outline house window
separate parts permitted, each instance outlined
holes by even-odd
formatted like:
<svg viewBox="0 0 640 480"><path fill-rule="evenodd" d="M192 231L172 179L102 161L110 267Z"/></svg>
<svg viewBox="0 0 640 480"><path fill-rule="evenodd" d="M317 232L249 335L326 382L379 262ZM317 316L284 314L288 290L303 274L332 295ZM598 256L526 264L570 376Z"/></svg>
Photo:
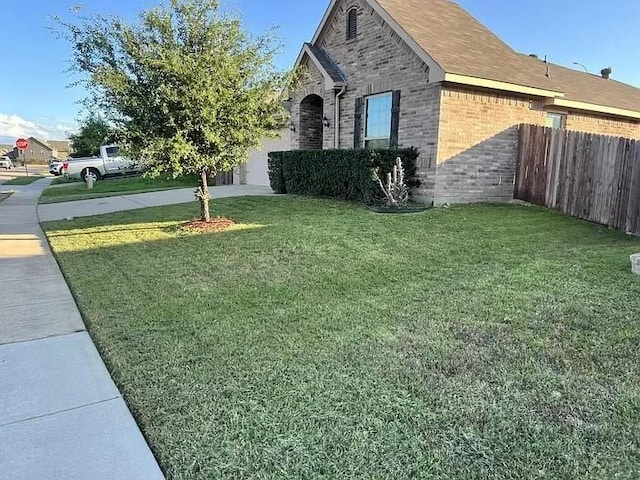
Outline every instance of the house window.
<svg viewBox="0 0 640 480"><path fill-rule="evenodd" d="M356 38L357 34L357 18L358 12L357 8L353 8L348 11L347 16L347 27L346 40L352 40Z"/></svg>
<svg viewBox="0 0 640 480"><path fill-rule="evenodd" d="M566 124L566 115L559 113L547 112L544 126L556 129L561 129L565 128Z"/></svg>
<svg viewBox="0 0 640 480"><path fill-rule="evenodd" d="M375 149L382 148L389 148L390 144L392 115L392 92L371 96L366 98L365 148Z"/></svg>

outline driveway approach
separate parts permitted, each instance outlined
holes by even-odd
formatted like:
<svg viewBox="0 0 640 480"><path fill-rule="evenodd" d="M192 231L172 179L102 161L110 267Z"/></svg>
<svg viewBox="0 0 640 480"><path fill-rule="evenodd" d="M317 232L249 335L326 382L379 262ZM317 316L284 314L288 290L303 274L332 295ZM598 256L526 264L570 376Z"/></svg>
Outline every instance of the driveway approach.
<svg viewBox="0 0 640 480"><path fill-rule="evenodd" d="M39 205L38 212L41 221L62 220L71 217L81 217L156 206L161 206L196 201L194 195L195 188L186 188L127 195L106 197L94 199ZM267 187L242 185L238 186L222 186L210 187L210 194L213 199L217 198L243 196L257 196L274 195L273 191Z"/></svg>
<svg viewBox="0 0 640 480"><path fill-rule="evenodd" d="M0 278L2 289L0 297L0 478L26 480L104 480L157 480L164 478L153 455L87 333L79 312L38 223L36 205L41 192L50 182L45 179L28 186L14 188L18 191L0 204Z"/></svg>

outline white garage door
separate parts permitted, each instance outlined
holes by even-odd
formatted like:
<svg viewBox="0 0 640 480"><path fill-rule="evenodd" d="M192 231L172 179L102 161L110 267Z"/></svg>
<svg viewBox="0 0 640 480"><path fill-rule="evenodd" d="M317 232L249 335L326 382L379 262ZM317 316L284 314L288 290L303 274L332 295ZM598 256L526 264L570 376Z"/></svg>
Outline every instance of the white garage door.
<svg viewBox="0 0 640 480"><path fill-rule="evenodd" d="M269 186L268 168L267 157L269 151L281 151L290 150L290 133L288 129L280 131L280 138L270 139L263 140L261 149L257 150L250 150L248 162L243 166L245 174L244 179L247 185Z"/></svg>

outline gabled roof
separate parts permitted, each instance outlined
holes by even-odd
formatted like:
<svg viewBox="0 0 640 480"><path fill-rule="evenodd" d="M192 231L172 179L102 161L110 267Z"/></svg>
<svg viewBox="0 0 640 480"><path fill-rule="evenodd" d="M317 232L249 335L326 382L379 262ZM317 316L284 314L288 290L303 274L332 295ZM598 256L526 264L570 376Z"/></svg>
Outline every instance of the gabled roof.
<svg viewBox="0 0 640 480"><path fill-rule="evenodd" d="M53 150L53 147L50 145L45 141L44 141L32 136L33 137L29 137L29 139L30 143L34 142L38 143L42 146L50 150Z"/></svg>
<svg viewBox="0 0 640 480"><path fill-rule="evenodd" d="M49 140L47 143L56 150L61 151L69 151L70 147L70 142L67 140Z"/></svg>
<svg viewBox="0 0 640 480"><path fill-rule="evenodd" d="M552 89L564 91L564 100L569 100L588 103L640 112L640 89L630 85L611 79L605 79L600 76L549 63L519 53L520 59L523 63L521 70L527 73L528 83L540 85L550 85ZM549 77L545 76L549 65Z"/></svg>
<svg viewBox="0 0 640 480"><path fill-rule="evenodd" d="M339 67L328 55L321 47L315 46L310 43L305 43L296 62L296 68L300 65L305 55L308 56L322 74L325 80L325 87L328 89L341 87L347 84L346 79Z"/></svg>
<svg viewBox="0 0 640 480"><path fill-rule="evenodd" d="M306 43L311 53L317 60L320 64L322 68L336 84L342 84L346 83L346 79L339 67L328 55L322 48Z"/></svg>
<svg viewBox="0 0 640 480"><path fill-rule="evenodd" d="M640 89L614 80L606 80L599 76L545 62L516 52L461 7L452 0L365 0L432 69L431 81L445 81L530 94L549 98L548 103L616 114L640 119ZM332 0L328 9L313 39L313 44L317 42L340 0Z"/></svg>
<svg viewBox="0 0 640 480"><path fill-rule="evenodd" d="M376 0L399 25L409 35L449 74L456 74L508 83L561 93L566 100L590 103L640 112L640 89L614 80L606 80L602 77L548 63L516 52L456 3L449 0L429 0L425 6L425 0Z"/></svg>

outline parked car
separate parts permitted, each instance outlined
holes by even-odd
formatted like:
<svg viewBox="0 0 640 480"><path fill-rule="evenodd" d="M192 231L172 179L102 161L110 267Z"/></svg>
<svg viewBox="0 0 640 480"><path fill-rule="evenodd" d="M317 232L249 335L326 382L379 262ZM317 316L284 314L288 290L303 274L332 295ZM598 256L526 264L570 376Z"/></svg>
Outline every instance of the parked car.
<svg viewBox="0 0 640 480"><path fill-rule="evenodd" d="M6 156L2 156L1 158L0 156L0 168L4 168L8 170L14 167L14 166L11 159L10 158Z"/></svg>
<svg viewBox="0 0 640 480"><path fill-rule="evenodd" d="M71 158L63 163L62 173L72 178L79 178L86 182L88 176L95 182L105 177L126 174L139 173L143 170L137 162L120 156L119 149L116 145L105 145L100 147L100 155L95 157Z"/></svg>
<svg viewBox="0 0 640 480"><path fill-rule="evenodd" d="M49 167L49 172L55 176L57 176L62 175L62 171L64 163L64 162L57 160L55 160L50 162Z"/></svg>

